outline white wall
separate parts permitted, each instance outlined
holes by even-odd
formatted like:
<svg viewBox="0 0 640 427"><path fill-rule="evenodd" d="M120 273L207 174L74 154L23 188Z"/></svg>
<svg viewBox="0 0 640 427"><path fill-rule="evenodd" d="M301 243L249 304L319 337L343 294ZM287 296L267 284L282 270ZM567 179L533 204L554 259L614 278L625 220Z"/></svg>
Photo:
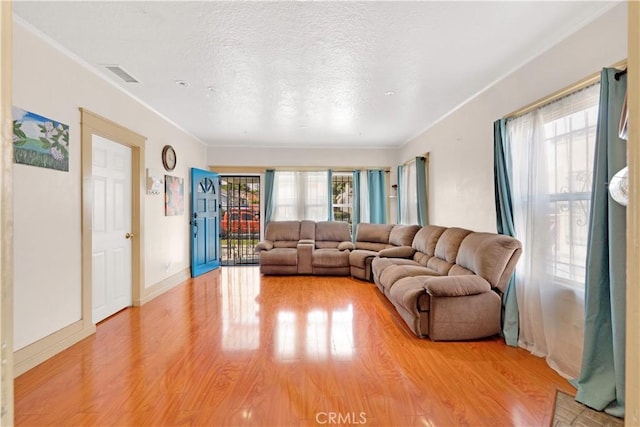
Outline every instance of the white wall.
<svg viewBox="0 0 640 427"><path fill-rule="evenodd" d="M273 148L257 147L240 147L221 146L208 148L208 160L210 165L227 166L285 167L289 166L306 167L354 167L371 168L376 167L380 168L393 166L397 149L378 149L370 148L352 149L330 148L290 148L277 147Z"/></svg>
<svg viewBox="0 0 640 427"><path fill-rule="evenodd" d="M399 156L400 163L428 151L430 155L429 215L431 223L446 226L460 226L479 231L496 231L493 180L493 122L498 119L545 96L570 85L627 57L627 33L626 4L622 3L608 12L595 21L537 57L459 108L402 147Z"/></svg>
<svg viewBox="0 0 640 427"><path fill-rule="evenodd" d="M178 129L50 45L19 22L15 22L13 30L13 105L70 125L70 160L69 173L22 165L14 165L15 258L14 311L15 351L79 320L81 316L81 205L80 106L147 137L145 156L146 167L164 172L161 161L161 149L166 144L172 144L177 151L178 165L171 175L185 178L185 201L188 201L189 167L206 168L206 149L202 143ZM183 216L164 217L164 195L144 195L145 287L152 286L189 266L188 203Z"/></svg>
<svg viewBox="0 0 640 427"><path fill-rule="evenodd" d="M270 148L260 147L240 147L221 146L208 148L208 161L215 171L215 166L238 166L240 172L243 167L265 167L276 168L280 167L325 168L338 169L344 167L346 171L352 168L391 168L396 162L397 149L389 149L362 148L356 149L330 148L308 148L274 147ZM395 199L391 199L389 209L389 223L395 223L397 207ZM261 205L264 206L264 194L261 194ZM264 223L261 227L264 231Z"/></svg>

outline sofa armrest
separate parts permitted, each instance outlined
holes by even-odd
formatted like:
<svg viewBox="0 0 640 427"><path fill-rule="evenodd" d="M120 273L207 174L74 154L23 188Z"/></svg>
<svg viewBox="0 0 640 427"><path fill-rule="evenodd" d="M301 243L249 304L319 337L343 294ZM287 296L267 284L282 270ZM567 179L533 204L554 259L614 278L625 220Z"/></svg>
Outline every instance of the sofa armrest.
<svg viewBox="0 0 640 427"><path fill-rule="evenodd" d="M400 246L396 247L392 247L383 249L377 253L379 257L392 258L411 258L415 254L416 250L409 246Z"/></svg>
<svg viewBox="0 0 640 427"><path fill-rule="evenodd" d="M312 254L314 250L315 246L314 240L308 239L303 239L298 242L297 247L297 252L298 262L297 270L298 274L312 274Z"/></svg>
<svg viewBox="0 0 640 427"><path fill-rule="evenodd" d="M480 276L474 275L454 275L456 276L433 277L428 279L423 282L423 286L429 295L439 297L447 297L466 296L479 294L491 291L491 284Z"/></svg>
<svg viewBox="0 0 640 427"><path fill-rule="evenodd" d="M264 250L267 251L273 249L274 245L275 244L271 241L269 240L265 240L258 243L255 248L255 252L259 252Z"/></svg>
<svg viewBox="0 0 640 427"><path fill-rule="evenodd" d="M338 244L338 250L353 250L355 249L355 245L352 242L348 241L343 241Z"/></svg>

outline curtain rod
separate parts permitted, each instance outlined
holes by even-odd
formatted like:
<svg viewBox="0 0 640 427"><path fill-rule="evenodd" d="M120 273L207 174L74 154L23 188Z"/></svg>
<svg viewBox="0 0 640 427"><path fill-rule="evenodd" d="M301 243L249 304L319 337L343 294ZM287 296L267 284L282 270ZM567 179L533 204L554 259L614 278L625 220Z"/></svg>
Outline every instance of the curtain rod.
<svg viewBox="0 0 640 427"><path fill-rule="evenodd" d="M523 115L535 109L553 102L561 98L598 82L600 78L601 72L597 72L569 86L559 90L528 105L504 116L505 119L515 118ZM627 58L612 65L611 68L619 68L626 67L627 63ZM619 72L624 74L626 70Z"/></svg>
<svg viewBox="0 0 640 427"><path fill-rule="evenodd" d="M426 153L419 155L417 155L408 160L401 164L401 166L404 166L409 164L416 161L414 160L419 157L423 157L428 164L429 156L429 152L426 152Z"/></svg>

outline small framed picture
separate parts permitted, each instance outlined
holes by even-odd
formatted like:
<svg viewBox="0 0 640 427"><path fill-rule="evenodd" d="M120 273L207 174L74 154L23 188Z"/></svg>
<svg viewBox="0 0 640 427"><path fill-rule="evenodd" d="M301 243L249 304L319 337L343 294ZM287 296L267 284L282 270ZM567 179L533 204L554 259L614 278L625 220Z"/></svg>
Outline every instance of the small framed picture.
<svg viewBox="0 0 640 427"><path fill-rule="evenodd" d="M184 214L184 179L180 177L165 175L165 216L175 216Z"/></svg>

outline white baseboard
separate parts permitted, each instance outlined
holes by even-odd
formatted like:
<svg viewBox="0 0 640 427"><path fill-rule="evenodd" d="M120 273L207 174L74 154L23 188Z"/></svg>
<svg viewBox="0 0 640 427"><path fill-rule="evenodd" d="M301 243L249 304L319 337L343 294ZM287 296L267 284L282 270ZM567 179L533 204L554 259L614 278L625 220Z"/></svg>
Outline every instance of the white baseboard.
<svg viewBox="0 0 640 427"><path fill-rule="evenodd" d="M80 320L14 352L13 362L14 360L13 372L14 378L19 376L38 365L96 332L96 326L91 323L86 325ZM133 301L133 306L141 306L159 296L190 278L190 267L179 272L144 290L143 295L138 301Z"/></svg>
<svg viewBox="0 0 640 427"><path fill-rule="evenodd" d="M83 321L79 320L66 327L55 332L21 349L14 352L14 361L13 372L14 378L22 374L96 332L96 326L92 324L85 325Z"/></svg>
<svg viewBox="0 0 640 427"><path fill-rule="evenodd" d="M132 302L136 306L140 306L145 304L187 280L191 277L190 268L187 268L147 288L141 290L141 295L140 300Z"/></svg>

